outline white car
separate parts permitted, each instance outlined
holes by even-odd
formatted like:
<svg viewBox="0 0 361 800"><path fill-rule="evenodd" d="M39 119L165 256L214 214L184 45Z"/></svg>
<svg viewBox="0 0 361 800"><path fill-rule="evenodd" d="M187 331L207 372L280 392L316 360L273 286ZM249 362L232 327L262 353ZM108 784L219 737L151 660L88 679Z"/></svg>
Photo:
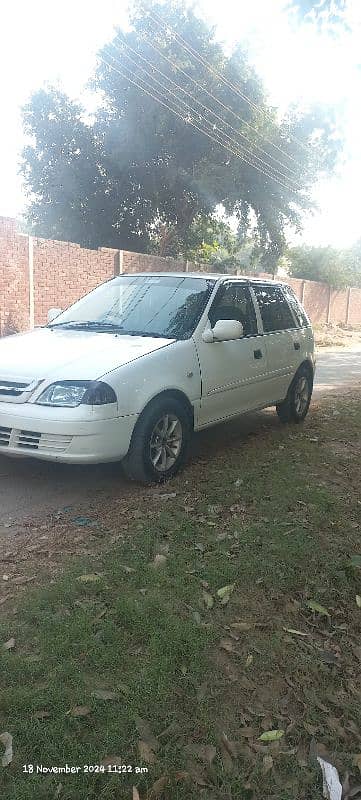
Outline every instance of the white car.
<svg viewBox="0 0 361 800"><path fill-rule="evenodd" d="M53 308L49 314L49 323L28 333L10 336L0 340L0 453L12 456L27 456L68 463L91 463L123 460L128 476L141 481L161 481L175 474L184 461L193 432L236 417L248 411L275 406L281 420L299 422L306 416L311 399L315 364L313 332L308 318L292 290L282 283L202 273L144 273L119 276L100 286L63 312Z"/></svg>

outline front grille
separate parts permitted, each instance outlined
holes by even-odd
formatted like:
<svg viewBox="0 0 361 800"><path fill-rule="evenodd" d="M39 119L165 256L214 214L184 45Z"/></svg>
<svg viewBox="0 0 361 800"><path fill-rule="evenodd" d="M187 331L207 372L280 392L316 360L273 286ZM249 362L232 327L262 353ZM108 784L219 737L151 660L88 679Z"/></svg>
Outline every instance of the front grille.
<svg viewBox="0 0 361 800"><path fill-rule="evenodd" d="M34 431L20 430L2 427L0 427L0 449L9 447L24 451L52 452L57 453L64 452L70 445L73 437L60 434L47 434Z"/></svg>
<svg viewBox="0 0 361 800"><path fill-rule="evenodd" d="M0 447L7 447L9 444L10 437L11 433L11 429L10 428L2 427L0 425Z"/></svg>
<svg viewBox="0 0 361 800"><path fill-rule="evenodd" d="M3 380L0 377L0 395L3 395L5 397L18 397L22 395L29 385L29 383L9 381Z"/></svg>
<svg viewBox="0 0 361 800"><path fill-rule="evenodd" d="M41 433L30 431L25 431L21 430L23 431L19 431L17 438L17 447L24 449L34 450L38 449L41 437ZM14 438L14 444L15 442L15 436Z"/></svg>

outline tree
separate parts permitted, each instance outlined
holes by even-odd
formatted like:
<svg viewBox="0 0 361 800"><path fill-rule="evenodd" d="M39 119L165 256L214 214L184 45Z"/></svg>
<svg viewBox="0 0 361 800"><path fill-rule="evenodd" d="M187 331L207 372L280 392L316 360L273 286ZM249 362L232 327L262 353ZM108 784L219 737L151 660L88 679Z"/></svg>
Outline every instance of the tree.
<svg viewBox="0 0 361 800"><path fill-rule="evenodd" d="M322 24L323 23L332 24L344 22L344 17L347 6L347 0L291 0L289 7L296 12L299 19L303 21L315 21Z"/></svg>
<svg viewBox="0 0 361 800"><path fill-rule="evenodd" d="M92 85L103 98L91 122L86 120L85 111L56 89L37 91L24 110L25 129L31 141L24 152L23 171L29 198L28 220L35 234L73 240L91 247L105 245L142 251L174 256L189 252L190 240L198 225L209 225L220 205L228 216L236 216L243 238L254 228L254 237L267 269L273 269L285 246L285 225L300 229L303 212L311 207L310 190L316 179L332 170L340 146L332 116L326 109L313 110L302 115L293 109L279 123L275 109L268 107L262 84L239 46L229 57L215 40L212 30L180 2L152 8L147 12L135 10L130 33L117 32L112 41L103 48ZM210 70L193 56L192 50L210 65ZM166 85L175 95L166 94ZM186 50L177 36L186 42ZM160 14L165 26L157 21Z"/></svg>
<svg viewBox="0 0 361 800"><path fill-rule="evenodd" d="M342 288L350 284L351 278L351 271L344 254L332 247L316 247L303 245L297 247L289 248L287 255L289 266L289 272L294 277L324 282L334 288Z"/></svg>

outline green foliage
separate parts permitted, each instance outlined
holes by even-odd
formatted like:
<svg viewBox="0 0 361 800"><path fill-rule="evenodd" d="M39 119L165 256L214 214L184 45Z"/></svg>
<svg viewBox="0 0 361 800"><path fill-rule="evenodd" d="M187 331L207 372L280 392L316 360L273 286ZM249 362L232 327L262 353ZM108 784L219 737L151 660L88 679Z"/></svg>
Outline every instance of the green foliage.
<svg viewBox="0 0 361 800"><path fill-rule="evenodd" d="M340 23L344 24L344 16L347 6L347 0L291 0L289 7L296 12L298 19L302 21L311 21L320 24L334 25Z"/></svg>
<svg viewBox="0 0 361 800"><path fill-rule="evenodd" d="M361 239L353 247L347 250L340 250L330 247L316 247L304 245L287 249L287 256L289 273L294 277L325 282L334 288L342 288L348 286L361 286Z"/></svg>
<svg viewBox="0 0 361 800"><path fill-rule="evenodd" d="M207 233L199 239L197 230L213 226L213 215L219 207L238 220L242 237L248 235L252 224L259 249L271 270L285 248L285 225L299 229L303 212L311 207L310 190L317 178L333 169L340 143L335 134L335 123L328 109L319 108L302 115L293 109L280 123L274 109L268 108L262 84L240 46L228 57L207 25L181 3L152 7L186 42L252 102L252 106L187 53L170 33L157 26L151 12L135 11L130 32L124 34L119 30L102 51L100 63L91 83L102 100L90 121L82 108L57 89L50 88L36 92L24 109L24 126L30 142L23 152L23 172L29 197L28 222L34 234L72 240L91 247L105 245L173 256L194 252L201 262L235 257L232 250ZM156 70L160 70L176 84L177 100L172 99L181 119L144 92L131 81L151 88L154 76L166 83ZM226 140L226 132L242 144L251 150L250 165L212 139ZM217 128L218 121L203 110L205 104L216 109L219 116L236 130ZM262 158L268 165L268 176L254 169L255 157ZM141 56L154 64L153 78L145 74ZM187 91L199 100L191 102L195 110L187 108ZM222 102L222 108L205 93L205 89ZM124 42L136 51L136 57L124 48ZM193 125L211 131L211 139Z"/></svg>

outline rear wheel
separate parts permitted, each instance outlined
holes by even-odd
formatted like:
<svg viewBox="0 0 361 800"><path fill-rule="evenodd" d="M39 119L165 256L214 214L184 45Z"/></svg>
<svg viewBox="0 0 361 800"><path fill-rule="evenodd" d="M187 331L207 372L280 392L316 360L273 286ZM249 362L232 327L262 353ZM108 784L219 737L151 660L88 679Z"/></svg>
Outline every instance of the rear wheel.
<svg viewBox="0 0 361 800"><path fill-rule="evenodd" d="M188 452L192 431L192 426L190 413L177 398L169 397L163 397L155 400L145 409L138 422L134 431L129 451L123 462L126 473L129 478L145 483L150 482L160 483L166 481L178 472L185 460Z"/></svg>
<svg viewBox="0 0 361 800"><path fill-rule="evenodd" d="M313 387L313 381L311 371L306 367L301 367L298 371L290 386L287 396L284 402L276 406L277 413L281 421L285 423L292 422L298 423L304 420L308 412L311 400Z"/></svg>

